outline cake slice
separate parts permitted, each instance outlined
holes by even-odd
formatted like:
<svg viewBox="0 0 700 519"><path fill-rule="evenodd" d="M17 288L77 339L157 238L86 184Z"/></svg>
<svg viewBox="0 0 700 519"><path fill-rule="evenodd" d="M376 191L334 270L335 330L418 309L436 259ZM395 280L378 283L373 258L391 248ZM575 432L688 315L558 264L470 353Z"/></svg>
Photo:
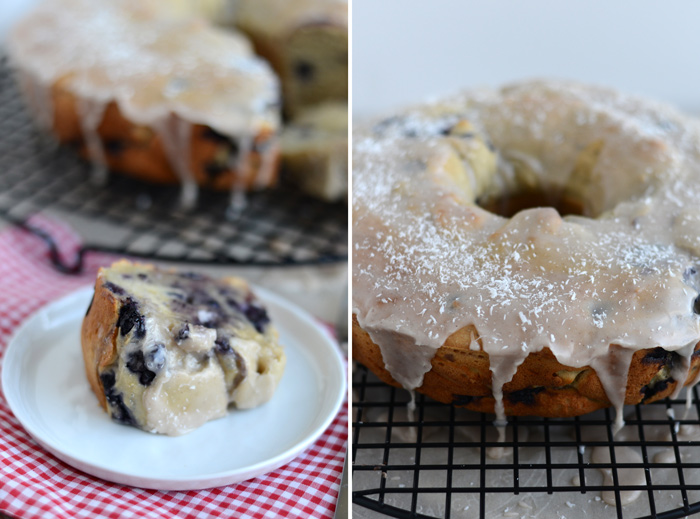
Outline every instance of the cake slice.
<svg viewBox="0 0 700 519"><path fill-rule="evenodd" d="M236 278L215 280L199 274L160 270L149 265L120 261L107 268L100 269L95 286L95 294L83 323L81 339L87 377L102 406L116 422L137 427L149 432L171 435L184 434L213 419L224 417L229 406L241 409L252 408L267 402L272 396L282 376L286 359L266 310L243 280Z"/></svg>
<svg viewBox="0 0 700 519"><path fill-rule="evenodd" d="M348 110L347 103L328 102L306 110L289 122L282 134L281 144L282 154L282 167L288 179L306 193L317 198L331 202L347 200L348 190Z"/></svg>

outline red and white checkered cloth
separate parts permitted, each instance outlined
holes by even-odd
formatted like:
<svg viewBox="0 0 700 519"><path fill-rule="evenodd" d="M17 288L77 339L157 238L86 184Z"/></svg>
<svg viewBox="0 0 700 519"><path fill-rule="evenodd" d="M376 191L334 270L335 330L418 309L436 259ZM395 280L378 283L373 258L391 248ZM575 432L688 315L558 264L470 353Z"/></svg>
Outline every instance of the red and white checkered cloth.
<svg viewBox="0 0 700 519"><path fill-rule="evenodd" d="M24 430L9 409L3 395L0 399L0 511L17 518L187 518L204 517L267 518L288 517L311 518L330 518L334 514L346 448L348 420L345 406L316 443L289 464L273 472L239 484L200 491L168 492L140 489L111 483L85 474L65 464L38 446ZM101 254L89 254L86 258L84 275L76 276L60 275L49 263L46 244L29 233L16 229L0 231L0 356L4 354L10 336L20 323L43 305L93 281L98 267L113 262L113 257ZM35 220L34 224L49 230L70 260L78 246L78 239L69 230L45 220Z"/></svg>

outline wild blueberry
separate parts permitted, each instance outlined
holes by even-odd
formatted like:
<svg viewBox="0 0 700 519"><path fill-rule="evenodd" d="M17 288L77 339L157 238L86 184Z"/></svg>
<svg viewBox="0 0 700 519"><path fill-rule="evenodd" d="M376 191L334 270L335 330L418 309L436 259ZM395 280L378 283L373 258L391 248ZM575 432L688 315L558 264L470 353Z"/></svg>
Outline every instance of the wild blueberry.
<svg viewBox="0 0 700 519"><path fill-rule="evenodd" d="M220 337L215 340L215 349L217 353L224 354L228 354L233 352L228 339L224 337Z"/></svg>
<svg viewBox="0 0 700 519"><path fill-rule="evenodd" d="M315 68L313 64L303 60L299 60L294 67L294 72L297 77L303 81L310 81L315 74Z"/></svg>
<svg viewBox="0 0 700 519"><path fill-rule="evenodd" d="M478 400L480 397L476 396L464 395L453 395L452 404L457 406L468 405Z"/></svg>
<svg viewBox="0 0 700 519"><path fill-rule="evenodd" d="M143 352L139 350L128 354L126 366L133 373L139 377L139 381L142 385L147 386L151 384L157 375L148 369Z"/></svg>
<svg viewBox="0 0 700 519"><path fill-rule="evenodd" d="M642 358L642 363L647 364L665 364L669 361L672 354L666 350L660 347L657 347L653 349Z"/></svg>
<svg viewBox="0 0 700 519"><path fill-rule="evenodd" d="M265 309L261 307L254 304L250 304L244 309L244 313L248 319L253 325L259 333L263 333L265 327L270 321L269 317Z"/></svg>
<svg viewBox="0 0 700 519"><path fill-rule="evenodd" d="M674 381L671 377L670 379L657 381L653 386L649 385L645 386L641 388L640 393L643 395L642 402L645 402L660 392L661 392L667 388L669 384Z"/></svg>
<svg viewBox="0 0 700 519"><path fill-rule="evenodd" d="M122 394L117 392L114 387L116 382L114 371L106 371L99 375L104 389L105 396L110 406L110 412L111 418L117 422L127 425L136 425L136 422L130 411L123 402Z"/></svg>
<svg viewBox="0 0 700 519"><path fill-rule="evenodd" d="M108 281L103 284L103 286L113 293L117 295L123 295L125 294L125 290L121 287L113 283Z"/></svg>
<svg viewBox="0 0 700 519"><path fill-rule="evenodd" d="M104 141L104 148L107 153L115 155L120 154L127 148L127 144L124 140L118 139L108 139Z"/></svg>
<svg viewBox="0 0 700 519"><path fill-rule="evenodd" d="M215 179L227 171L228 171L229 167L227 164L223 164L216 162L212 161L206 163L204 167L205 172L211 180Z"/></svg>
<svg viewBox="0 0 700 519"><path fill-rule="evenodd" d="M126 336L131 330L135 328L135 336L138 338L143 338L146 334L145 322L143 317L138 310L138 304L130 298L122 305L116 325L120 328L122 336Z"/></svg>
<svg viewBox="0 0 700 519"><path fill-rule="evenodd" d="M533 388L526 388L516 391L507 394L507 398L512 404L521 403L528 405L533 405L535 402L535 395L544 390L544 387L535 387Z"/></svg>
<svg viewBox="0 0 700 519"><path fill-rule="evenodd" d="M179 330L176 336L176 340L179 341L186 340L190 335L190 331L189 324L185 323L183 327Z"/></svg>

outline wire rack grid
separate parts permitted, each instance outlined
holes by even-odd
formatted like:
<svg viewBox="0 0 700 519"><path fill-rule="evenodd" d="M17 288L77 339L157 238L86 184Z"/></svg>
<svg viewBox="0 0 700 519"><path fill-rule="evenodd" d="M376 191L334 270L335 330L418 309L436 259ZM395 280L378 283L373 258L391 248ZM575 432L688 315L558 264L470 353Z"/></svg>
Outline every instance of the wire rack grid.
<svg viewBox="0 0 700 519"><path fill-rule="evenodd" d="M358 367L353 382L352 460L354 505L397 518L583 517L592 513L601 517L673 519L700 512L700 409L697 388L693 389L693 404L686 413L686 400L665 400L646 405L628 406L625 411L626 426L613 438L614 411L607 409L586 416L564 419L509 417L506 442L498 443L491 416L470 412L436 402L422 395L415 395L415 410L411 410L409 392L385 385L362 367ZM596 459L595 449L604 455ZM632 461L625 454L636 453ZM503 455L493 455L497 448Z"/></svg>
<svg viewBox="0 0 700 519"><path fill-rule="evenodd" d="M234 216L228 211L231 197L223 193L201 192L195 211L180 210L178 186L152 186L119 174L110 175L107 185L97 186L90 181L90 166L71 149L60 146L36 130L25 108L6 57L0 55L0 217L37 233L52 245L52 239L27 223L30 217L43 211L66 217L83 240L83 248L75 265L56 265L64 271L78 271L84 251L96 250L166 261L182 261L203 264L268 265L302 265L347 262L348 211L346 203L329 204L306 196L290 185L248 194L245 209Z"/></svg>

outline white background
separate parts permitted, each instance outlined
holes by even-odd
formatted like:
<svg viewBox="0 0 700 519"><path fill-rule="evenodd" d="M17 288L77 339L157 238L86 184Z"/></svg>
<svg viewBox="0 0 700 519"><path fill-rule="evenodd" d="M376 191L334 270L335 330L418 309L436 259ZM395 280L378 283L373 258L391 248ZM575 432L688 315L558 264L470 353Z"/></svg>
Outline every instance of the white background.
<svg viewBox="0 0 700 519"><path fill-rule="evenodd" d="M353 113L364 116L467 86L495 86L511 80L536 77L566 78L612 86L670 102L689 112L700 114L700 3L692 0L390 0L351 0L353 5Z"/></svg>

